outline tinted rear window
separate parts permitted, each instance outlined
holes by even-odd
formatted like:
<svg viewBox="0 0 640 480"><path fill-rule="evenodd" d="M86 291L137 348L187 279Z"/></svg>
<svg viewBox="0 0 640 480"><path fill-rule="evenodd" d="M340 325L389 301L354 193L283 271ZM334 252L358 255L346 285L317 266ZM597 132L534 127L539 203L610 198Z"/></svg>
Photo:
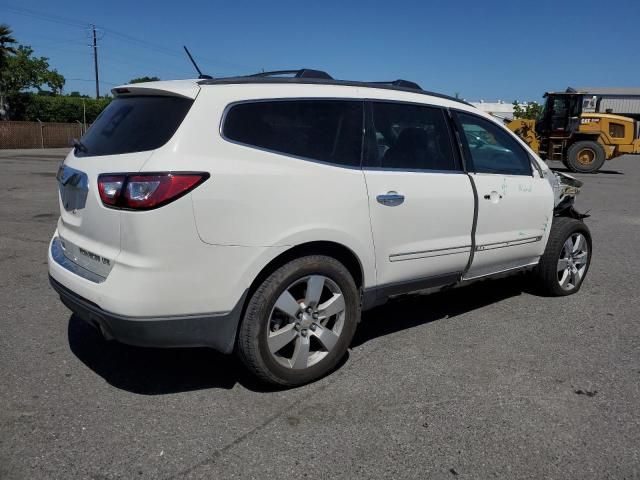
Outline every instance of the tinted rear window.
<svg viewBox="0 0 640 480"><path fill-rule="evenodd" d="M227 114L223 128L223 133L227 139L248 145L286 154L348 166L359 166L361 157L363 114L362 101L320 100L294 100L292 101L266 101L239 104L232 107Z"/></svg>
<svg viewBox="0 0 640 480"><path fill-rule="evenodd" d="M107 106L81 140L82 144L85 148L75 148L75 155L82 157L87 156L110 155L129 153L152 150L161 147L171 138L185 117L194 100L181 97L161 96L140 96L134 97L116 98Z"/></svg>
<svg viewBox="0 0 640 480"><path fill-rule="evenodd" d="M441 108L399 103L372 102L373 110L373 132L375 136L375 146L370 145L368 162L371 166L391 169L414 170L458 170L444 113Z"/></svg>

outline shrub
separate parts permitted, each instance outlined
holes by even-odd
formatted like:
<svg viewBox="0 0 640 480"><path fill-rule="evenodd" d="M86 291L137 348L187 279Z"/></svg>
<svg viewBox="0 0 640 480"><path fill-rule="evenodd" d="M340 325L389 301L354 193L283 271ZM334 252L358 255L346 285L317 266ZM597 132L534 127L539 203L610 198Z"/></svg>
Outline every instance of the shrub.
<svg viewBox="0 0 640 480"><path fill-rule="evenodd" d="M19 93L8 96L9 112L9 120L26 121L61 122L68 123L83 122L83 103L84 105L87 125L92 123L99 114L111 101L111 97L104 97L96 99L86 97L66 96L46 96L29 93Z"/></svg>

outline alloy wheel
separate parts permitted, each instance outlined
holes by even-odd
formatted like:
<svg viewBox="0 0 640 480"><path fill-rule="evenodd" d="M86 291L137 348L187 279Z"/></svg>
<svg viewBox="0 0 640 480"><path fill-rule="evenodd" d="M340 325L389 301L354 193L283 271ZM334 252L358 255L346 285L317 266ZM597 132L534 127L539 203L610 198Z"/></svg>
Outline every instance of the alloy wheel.
<svg viewBox="0 0 640 480"><path fill-rule="evenodd" d="M582 233L574 233L567 238L563 245L557 265L557 275L560 286L567 291L575 289L581 282L588 265L589 253L588 242Z"/></svg>
<svg viewBox="0 0 640 480"><path fill-rule="evenodd" d="M346 309L343 293L334 281L324 275L310 275L297 280L288 286L280 295L270 313L267 331L267 344L272 357L282 366L292 369L305 369L316 364L328 355L339 340L344 324Z"/></svg>

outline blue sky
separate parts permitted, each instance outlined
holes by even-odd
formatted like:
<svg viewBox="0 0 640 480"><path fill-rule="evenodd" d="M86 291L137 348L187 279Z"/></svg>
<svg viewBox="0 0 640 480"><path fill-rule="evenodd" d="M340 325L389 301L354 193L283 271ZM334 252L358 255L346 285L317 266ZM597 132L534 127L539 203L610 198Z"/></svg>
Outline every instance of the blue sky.
<svg viewBox="0 0 640 480"><path fill-rule="evenodd" d="M156 75L163 79L193 78L193 70L180 48L186 43L206 73L216 76L253 73L260 70L306 67L325 70L335 78L361 80L409 79L418 82L424 89L461 96L469 100L537 100L545 91L575 86L640 86L640 42L638 38L640 0L619 0L611 4L600 1L494 1L490 0L430 1L261 1L148 1L0 0L0 22L9 23L18 41L32 46L38 55L50 57L50 64L67 78L66 90L94 94L93 70L88 23L98 25L101 92L141 75Z"/></svg>

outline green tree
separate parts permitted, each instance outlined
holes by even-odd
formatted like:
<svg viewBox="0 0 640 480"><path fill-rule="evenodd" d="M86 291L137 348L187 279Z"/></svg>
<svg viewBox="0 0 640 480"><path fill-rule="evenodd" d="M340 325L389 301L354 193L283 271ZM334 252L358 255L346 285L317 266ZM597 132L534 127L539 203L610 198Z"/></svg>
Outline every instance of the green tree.
<svg viewBox="0 0 640 480"><path fill-rule="evenodd" d="M2 91L8 94L34 89L41 92L46 85L53 93L60 93L64 85L65 81L64 77L54 69L50 69L47 57L34 57L32 47L21 45L17 49L15 55L11 56L6 59L6 65L2 72L2 78L0 79Z"/></svg>
<svg viewBox="0 0 640 480"><path fill-rule="evenodd" d="M138 77L130 80L129 83L131 84L147 82L158 81L160 80L160 78L156 76L148 77L150 76L145 76L141 77Z"/></svg>
<svg viewBox="0 0 640 480"><path fill-rule="evenodd" d="M6 61L11 55L15 55L17 51L15 47L16 41L12 35L12 31L8 25L2 24L0 27L0 117L4 119L6 116L6 105L4 91L1 86L2 84L2 75L5 68Z"/></svg>
<svg viewBox="0 0 640 480"><path fill-rule="evenodd" d="M517 100L513 102L514 112L514 118L521 119L536 119L540 113L542 108L540 104L536 102L529 102L525 104L521 104Z"/></svg>
<svg viewBox="0 0 640 480"><path fill-rule="evenodd" d="M48 90L53 94L60 94L65 82L64 77L55 70L50 68L47 57L37 57L33 55L33 50L30 46L18 44L11 29L3 23L0 27L0 118L6 119L10 110L10 101L8 105L7 99L25 91L35 91L42 93Z"/></svg>

